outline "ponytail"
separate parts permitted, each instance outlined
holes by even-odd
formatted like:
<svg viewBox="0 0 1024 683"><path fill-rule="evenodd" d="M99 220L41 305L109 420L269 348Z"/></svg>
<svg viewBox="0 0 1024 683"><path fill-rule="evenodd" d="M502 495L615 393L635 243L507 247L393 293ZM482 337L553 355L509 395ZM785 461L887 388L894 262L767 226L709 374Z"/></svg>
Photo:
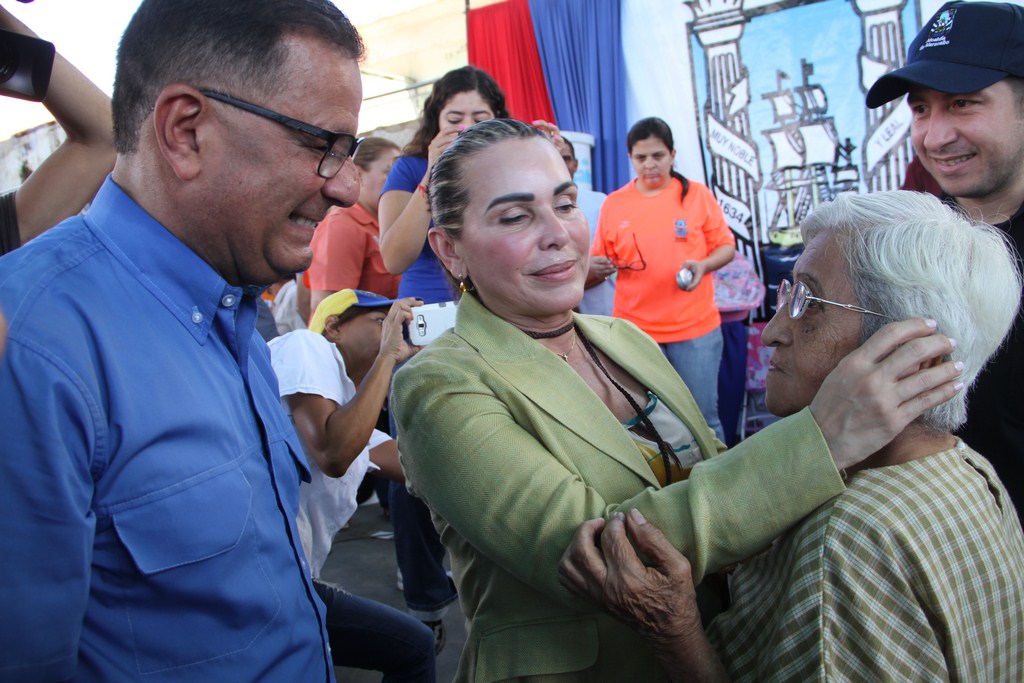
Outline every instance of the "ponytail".
<svg viewBox="0 0 1024 683"><path fill-rule="evenodd" d="M682 186L682 189L680 197L680 203L683 202L688 192L689 186L689 180L686 178L673 167L670 172L672 178L679 180Z"/></svg>

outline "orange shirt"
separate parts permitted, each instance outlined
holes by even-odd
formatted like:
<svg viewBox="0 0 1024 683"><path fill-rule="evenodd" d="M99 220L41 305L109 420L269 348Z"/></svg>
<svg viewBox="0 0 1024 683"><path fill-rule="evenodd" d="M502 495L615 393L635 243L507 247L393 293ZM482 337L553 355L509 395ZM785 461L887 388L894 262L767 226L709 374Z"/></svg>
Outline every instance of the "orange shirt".
<svg viewBox="0 0 1024 683"><path fill-rule="evenodd" d="M720 316L714 301L713 277L708 272L694 291L686 293L677 286L676 275L684 261L702 259L721 245L735 245L735 239L727 225L721 207L706 185L691 180L685 201L680 203L681 183L675 178L657 195L644 195L637 189L635 180L609 195L602 206L591 254L607 256L639 265L641 258L647 265L643 270L619 269L612 315L632 321L659 343L690 340L708 333L720 326Z"/></svg>
<svg viewBox="0 0 1024 683"><path fill-rule="evenodd" d="M309 288L315 290L338 291L346 288L366 290L390 298L397 297L400 276L391 275L384 266L379 247L379 222L364 208L357 203L352 206L332 209L316 228L311 244L313 259L307 273L309 277Z"/></svg>

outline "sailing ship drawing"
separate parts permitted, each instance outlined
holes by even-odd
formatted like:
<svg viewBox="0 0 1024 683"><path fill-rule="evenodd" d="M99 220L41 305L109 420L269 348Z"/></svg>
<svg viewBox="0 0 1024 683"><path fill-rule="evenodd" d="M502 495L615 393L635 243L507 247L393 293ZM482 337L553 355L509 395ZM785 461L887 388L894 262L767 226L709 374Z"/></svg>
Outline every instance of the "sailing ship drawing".
<svg viewBox="0 0 1024 683"><path fill-rule="evenodd" d="M828 99L823 87L810 81L814 71L813 64L801 58L801 85L787 86L790 77L781 70L776 71L777 89L761 96L773 106L775 126L762 132L768 139L773 155L773 163L768 180L762 188L777 195L774 211L767 228L769 238L780 231L792 231L820 203L832 200L842 192L858 192L859 170L851 157L856 147L848 137L841 141L833 117L828 115Z"/></svg>

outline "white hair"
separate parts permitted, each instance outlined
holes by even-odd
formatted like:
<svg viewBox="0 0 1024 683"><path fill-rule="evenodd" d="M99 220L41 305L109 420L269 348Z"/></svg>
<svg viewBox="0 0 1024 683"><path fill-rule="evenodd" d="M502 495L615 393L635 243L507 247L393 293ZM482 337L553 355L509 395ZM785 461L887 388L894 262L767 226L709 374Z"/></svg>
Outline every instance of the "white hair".
<svg viewBox="0 0 1024 683"><path fill-rule="evenodd" d="M815 210L800 226L805 245L824 232L833 235L844 254L856 304L898 320L915 317L936 319L938 331L958 341L952 359L964 362L962 380L968 388L1003 341L1016 316L1021 298L1021 273L1012 247L1003 231L986 224L973 222L959 209L944 204L934 196L916 192L896 191L861 195L845 194ZM958 392L954 398L928 411L920 419L924 424L942 431L953 431L966 421L966 391ZM863 315L861 343L889 321L875 316Z"/></svg>

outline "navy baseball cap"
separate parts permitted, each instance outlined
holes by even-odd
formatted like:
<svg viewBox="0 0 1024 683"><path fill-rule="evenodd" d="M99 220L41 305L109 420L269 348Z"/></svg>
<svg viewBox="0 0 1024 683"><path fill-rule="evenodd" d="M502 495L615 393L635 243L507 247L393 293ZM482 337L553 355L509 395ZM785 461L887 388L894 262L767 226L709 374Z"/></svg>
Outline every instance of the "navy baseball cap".
<svg viewBox="0 0 1024 683"><path fill-rule="evenodd" d="M966 93L981 90L1009 76L1024 76L1024 7L1007 3L958 1L945 3L918 34L909 47L906 65L883 76L871 87L866 96L866 103L869 108L876 108L906 94L913 85L921 86L946 93Z"/></svg>

